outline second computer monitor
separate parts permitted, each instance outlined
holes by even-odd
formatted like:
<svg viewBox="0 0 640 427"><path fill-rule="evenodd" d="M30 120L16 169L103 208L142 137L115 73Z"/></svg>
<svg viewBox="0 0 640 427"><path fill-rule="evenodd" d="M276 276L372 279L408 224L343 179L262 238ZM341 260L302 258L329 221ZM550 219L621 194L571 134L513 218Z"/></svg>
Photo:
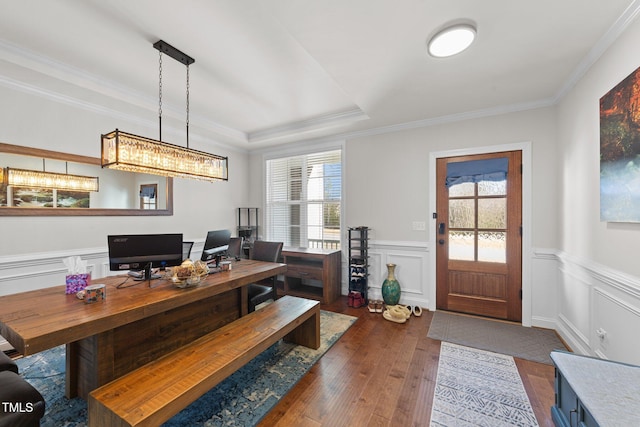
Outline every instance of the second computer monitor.
<svg viewBox="0 0 640 427"><path fill-rule="evenodd" d="M201 258L202 261L209 261L214 259L218 256L222 255L228 250L231 233L229 230L217 230L213 231L208 231Z"/></svg>

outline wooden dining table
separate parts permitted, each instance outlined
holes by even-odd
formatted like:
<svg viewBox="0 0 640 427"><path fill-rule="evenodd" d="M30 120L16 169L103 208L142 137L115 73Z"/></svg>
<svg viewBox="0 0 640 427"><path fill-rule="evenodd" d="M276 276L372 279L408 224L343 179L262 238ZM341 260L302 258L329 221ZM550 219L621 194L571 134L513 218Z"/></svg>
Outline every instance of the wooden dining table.
<svg viewBox="0 0 640 427"><path fill-rule="evenodd" d="M22 355L26 356L66 344L66 394L69 398L77 396L86 398L90 391L120 376L245 315L248 309L247 285L286 272L286 264L243 259L233 262L230 270L209 274L195 287L179 288L172 282L169 272L161 279L137 282L125 275L93 279L91 284L105 284L106 298L89 304L71 294L65 294L65 285L44 288L0 297L0 334Z"/></svg>

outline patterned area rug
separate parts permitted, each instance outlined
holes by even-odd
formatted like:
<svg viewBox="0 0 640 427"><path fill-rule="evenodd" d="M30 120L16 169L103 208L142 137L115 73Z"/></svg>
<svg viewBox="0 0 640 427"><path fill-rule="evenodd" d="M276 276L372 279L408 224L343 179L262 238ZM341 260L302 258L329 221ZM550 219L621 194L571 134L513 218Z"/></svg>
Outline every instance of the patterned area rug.
<svg viewBox="0 0 640 427"><path fill-rule="evenodd" d="M550 352L557 349L568 350L553 330L528 327L491 320L439 311L435 311L428 333L429 338L450 342L466 346L508 355L532 361L551 365Z"/></svg>
<svg viewBox="0 0 640 427"><path fill-rule="evenodd" d="M315 350L281 341L266 350L246 365L167 422L165 426L252 426L257 424L268 412L302 377L313 365L344 333L356 321L355 317L325 311L321 311L321 347ZM64 396L65 388L65 347L61 346L38 354L17 360L21 375L41 392L46 402L46 411L41 423L41 427L79 427L87 425L87 406L85 400L78 398L68 399Z"/></svg>
<svg viewBox="0 0 640 427"><path fill-rule="evenodd" d="M477 426L496 427L507 426L532 427L538 425L514 361L513 357L443 342L441 349L430 426L464 427Z"/></svg>

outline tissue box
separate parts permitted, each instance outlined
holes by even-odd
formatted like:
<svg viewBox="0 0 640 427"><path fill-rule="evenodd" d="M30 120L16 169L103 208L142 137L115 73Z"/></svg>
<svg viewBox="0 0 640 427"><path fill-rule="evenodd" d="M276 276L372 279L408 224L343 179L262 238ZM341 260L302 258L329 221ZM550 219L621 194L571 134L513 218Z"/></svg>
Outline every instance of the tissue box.
<svg viewBox="0 0 640 427"><path fill-rule="evenodd" d="M90 272L85 274L66 275L66 294L75 294L80 291L84 289L91 284L91 276Z"/></svg>

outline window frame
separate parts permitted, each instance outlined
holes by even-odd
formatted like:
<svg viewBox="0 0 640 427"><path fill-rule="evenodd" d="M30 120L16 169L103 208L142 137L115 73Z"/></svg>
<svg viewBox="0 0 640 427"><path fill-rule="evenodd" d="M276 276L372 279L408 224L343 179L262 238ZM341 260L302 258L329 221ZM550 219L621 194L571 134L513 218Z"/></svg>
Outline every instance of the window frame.
<svg viewBox="0 0 640 427"><path fill-rule="evenodd" d="M150 184L139 184L139 202L141 210L158 210L158 183L152 183ZM143 189L148 187L149 188L154 188L154 192L155 196L152 200L150 197L147 201L143 195Z"/></svg>
<svg viewBox="0 0 640 427"><path fill-rule="evenodd" d="M340 210L339 241L337 249L341 249L344 242L342 236L344 228L345 212L345 194L346 158L345 141L334 141L329 143L311 144L300 147L287 147L269 151L263 154L262 165L262 175L263 179L262 190L263 197L262 204L263 209L264 239L267 240L272 239L271 232L272 219L270 217L270 210L267 203L268 195L268 161L292 157L313 155L313 154L340 150L341 160L340 189ZM302 188L302 192L304 196L304 203L300 204L301 208L300 212L301 224L304 219L304 227L301 226L301 230L300 243L308 245L308 236L306 218L306 208L309 202L306 198L306 188Z"/></svg>

